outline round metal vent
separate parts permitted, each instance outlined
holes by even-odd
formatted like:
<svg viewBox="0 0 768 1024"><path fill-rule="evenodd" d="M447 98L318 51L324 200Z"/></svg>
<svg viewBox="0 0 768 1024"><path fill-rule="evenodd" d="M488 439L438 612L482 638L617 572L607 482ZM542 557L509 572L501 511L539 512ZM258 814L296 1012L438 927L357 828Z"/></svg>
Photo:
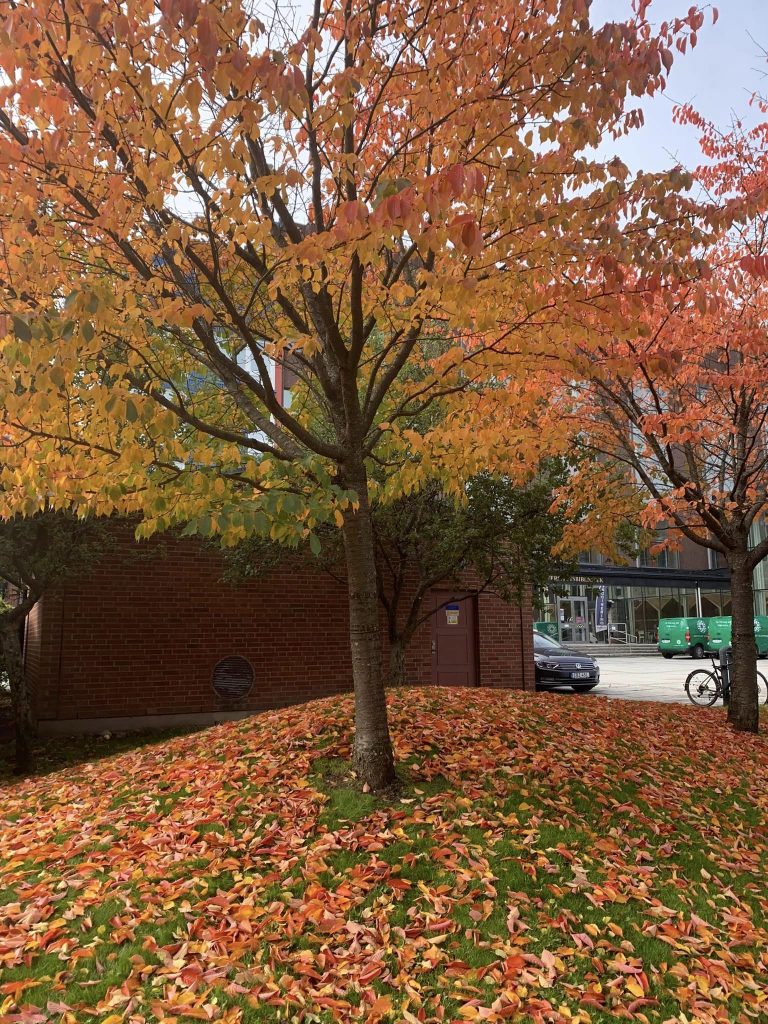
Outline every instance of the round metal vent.
<svg viewBox="0 0 768 1024"><path fill-rule="evenodd" d="M235 700L245 697L251 690L254 680L254 671L251 665L245 658L238 656L230 656L219 661L214 668L212 680L213 689L219 697L228 700Z"/></svg>

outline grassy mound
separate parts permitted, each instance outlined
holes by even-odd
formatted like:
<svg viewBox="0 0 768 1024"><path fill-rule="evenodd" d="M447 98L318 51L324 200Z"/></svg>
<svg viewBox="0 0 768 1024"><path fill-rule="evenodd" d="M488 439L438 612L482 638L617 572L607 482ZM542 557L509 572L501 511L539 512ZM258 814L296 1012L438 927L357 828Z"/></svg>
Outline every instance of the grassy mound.
<svg viewBox="0 0 768 1024"><path fill-rule="evenodd" d="M346 773L352 704L348 697L314 703L185 736L6 787L0 793L0 1022L174 1021L469 1021L597 1022L613 1020L712 1022L768 1020L768 742L728 731L720 711L472 690L427 689L396 692L390 699L394 736L404 779L402 795L389 803L354 790Z"/></svg>

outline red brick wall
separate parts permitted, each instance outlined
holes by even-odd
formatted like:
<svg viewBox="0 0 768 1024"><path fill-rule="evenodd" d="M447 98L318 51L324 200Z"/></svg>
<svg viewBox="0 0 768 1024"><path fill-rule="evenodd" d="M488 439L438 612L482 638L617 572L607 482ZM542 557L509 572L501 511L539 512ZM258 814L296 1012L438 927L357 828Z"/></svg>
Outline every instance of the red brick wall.
<svg viewBox="0 0 768 1024"><path fill-rule="evenodd" d="M46 596L30 618L27 630L26 665L40 720L45 721L262 710L348 690L352 685L345 586L322 573L282 567L261 578L234 586L221 581L222 565L218 553L194 540L160 540L138 545L117 536L114 550L95 572L66 584L58 594ZM489 593L478 596L479 667L481 685L532 688L531 609L508 605ZM221 700L211 687L211 675L217 661L233 654L248 658L256 674L251 694L238 703ZM415 684L431 682L431 627L428 621L417 631L408 654L409 677Z"/></svg>
<svg viewBox="0 0 768 1024"><path fill-rule="evenodd" d="M52 686L59 676L61 651L61 623L62 599L60 594L50 594L34 607L26 619L24 637L24 657L26 676L37 704L53 711L48 717L57 717L55 712L57 692Z"/></svg>
<svg viewBox="0 0 768 1024"><path fill-rule="evenodd" d="M533 654L533 614L530 599L526 600L521 607L508 604L489 591L478 595L479 648L480 680L486 686L535 690L535 678Z"/></svg>

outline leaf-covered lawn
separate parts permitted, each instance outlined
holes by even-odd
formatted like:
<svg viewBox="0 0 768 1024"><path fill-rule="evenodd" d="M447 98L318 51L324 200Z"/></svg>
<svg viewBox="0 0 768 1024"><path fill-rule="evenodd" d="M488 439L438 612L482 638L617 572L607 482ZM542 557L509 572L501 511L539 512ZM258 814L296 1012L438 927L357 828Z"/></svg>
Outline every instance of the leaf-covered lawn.
<svg viewBox="0 0 768 1024"><path fill-rule="evenodd" d="M768 1021L768 743L761 737L737 736L726 729L722 711L477 690L426 689L397 692L390 699L395 741L406 779L401 797L388 801L354 791L345 774L352 701L347 697L319 702L188 735L6 787L0 794L0 1021L130 1022L195 1019L225 1021L466 1021L602 1022L624 1017L648 1022Z"/></svg>

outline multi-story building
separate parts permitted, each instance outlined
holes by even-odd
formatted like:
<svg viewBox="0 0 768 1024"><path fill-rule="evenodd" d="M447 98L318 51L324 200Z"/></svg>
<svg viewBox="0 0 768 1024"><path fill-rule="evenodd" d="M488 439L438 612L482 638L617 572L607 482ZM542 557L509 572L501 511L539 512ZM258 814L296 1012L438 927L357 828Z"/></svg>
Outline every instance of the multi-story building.
<svg viewBox="0 0 768 1024"><path fill-rule="evenodd" d="M617 564L596 552L586 552L580 557L577 572L570 580L551 580L545 594L541 595L537 616L558 632L560 639L578 642L598 642L606 639L609 625L612 638L621 642L656 643L659 619L682 617L710 617L731 614L730 575L713 553L684 539L679 550L664 550L653 556L646 550L630 564ZM765 567L760 566L756 575L756 613L765 614L768 597Z"/></svg>

